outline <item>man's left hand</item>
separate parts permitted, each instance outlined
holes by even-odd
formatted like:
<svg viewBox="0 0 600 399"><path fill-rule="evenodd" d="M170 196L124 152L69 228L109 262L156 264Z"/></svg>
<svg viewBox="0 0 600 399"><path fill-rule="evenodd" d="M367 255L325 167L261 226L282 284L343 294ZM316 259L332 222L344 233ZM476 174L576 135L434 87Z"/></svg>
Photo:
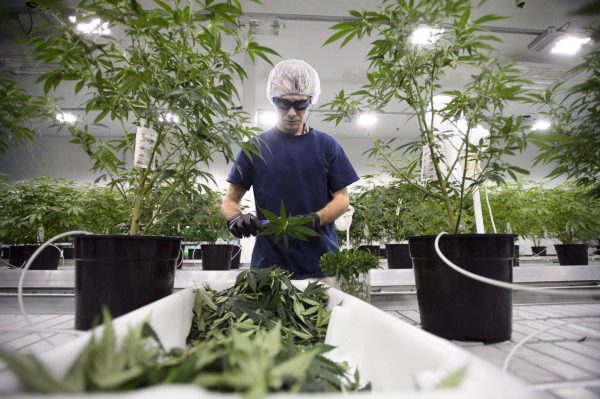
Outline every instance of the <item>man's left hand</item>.
<svg viewBox="0 0 600 399"><path fill-rule="evenodd" d="M318 230L320 227L320 216L315 212L310 212L312 213L296 216L299 218L309 218L312 219L303 226L305 226L314 230Z"/></svg>

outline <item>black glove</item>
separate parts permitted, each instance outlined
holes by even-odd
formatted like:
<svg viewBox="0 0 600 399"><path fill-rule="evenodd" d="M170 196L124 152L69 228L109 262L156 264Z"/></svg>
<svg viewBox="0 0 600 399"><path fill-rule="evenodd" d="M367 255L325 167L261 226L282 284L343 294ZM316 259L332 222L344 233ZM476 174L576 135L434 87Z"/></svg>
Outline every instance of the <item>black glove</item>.
<svg viewBox="0 0 600 399"><path fill-rule="evenodd" d="M245 214L239 213L228 219L227 224L228 228L233 235L237 238L247 237L251 236L255 236L264 230L264 228L261 222L257 217L252 214Z"/></svg>
<svg viewBox="0 0 600 399"><path fill-rule="evenodd" d="M311 218L311 220L307 223L303 225L314 230L318 230L320 226L320 216L315 212L310 212L312 213L296 216L299 218Z"/></svg>

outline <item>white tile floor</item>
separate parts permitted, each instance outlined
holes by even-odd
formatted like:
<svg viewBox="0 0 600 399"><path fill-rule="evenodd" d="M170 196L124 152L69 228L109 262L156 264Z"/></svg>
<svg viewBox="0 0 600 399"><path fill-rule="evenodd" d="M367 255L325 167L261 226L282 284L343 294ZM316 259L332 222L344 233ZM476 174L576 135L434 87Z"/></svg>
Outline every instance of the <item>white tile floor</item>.
<svg viewBox="0 0 600 399"><path fill-rule="evenodd" d="M509 365L509 372L531 383L549 398L567 398L571 399L600 398L600 303L586 303L584 304L556 304L514 305L513 310L513 332L511 341L487 345L477 342L454 342L472 353L500 367L515 344L531 333L550 326L565 323L571 323L547 331L532 339L517 351ZM420 321L418 309L385 310L415 325L419 325Z"/></svg>
<svg viewBox="0 0 600 399"><path fill-rule="evenodd" d="M454 342L474 354L500 367L513 346L527 335L542 328L567 322L571 324L558 327L541 334L519 349L510 363L509 372L531 383L548 398L600 398L600 303L514 305L513 310L513 333L511 341L487 345L477 342ZM75 336L64 331L73 329L74 317L73 313L44 313L32 314L30 318L34 328L54 332L45 336L50 343L43 340L34 332L22 331L28 327L23 317L15 312L0 313L0 347L28 353L40 353L73 339ZM386 311L405 321L414 325L419 325L420 319L418 309L408 309L390 310L386 307ZM1 329L18 330L8 332ZM5 368L0 365L0 372Z"/></svg>

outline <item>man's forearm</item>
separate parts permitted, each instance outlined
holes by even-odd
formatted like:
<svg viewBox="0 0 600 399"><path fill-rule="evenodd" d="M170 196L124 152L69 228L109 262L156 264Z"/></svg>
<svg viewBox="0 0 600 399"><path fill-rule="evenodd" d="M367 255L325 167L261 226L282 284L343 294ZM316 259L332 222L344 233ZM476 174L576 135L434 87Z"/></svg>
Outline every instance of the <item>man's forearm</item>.
<svg viewBox="0 0 600 399"><path fill-rule="evenodd" d="M235 215L239 213L241 213L241 209L240 204L237 203L226 199L222 202L220 212L221 210L221 214L225 220L228 220Z"/></svg>
<svg viewBox="0 0 600 399"><path fill-rule="evenodd" d="M225 220L229 220L235 215L241 212L241 201L243 197L246 192L246 190L234 184L230 184L227 192L225 196L223 197L220 209L221 214Z"/></svg>
<svg viewBox="0 0 600 399"><path fill-rule="evenodd" d="M336 192L333 197L331 201L323 208L317 212L320 218L320 225L324 226L334 222L337 218L341 216L348 208L349 204L349 200L348 195L345 189L340 192Z"/></svg>

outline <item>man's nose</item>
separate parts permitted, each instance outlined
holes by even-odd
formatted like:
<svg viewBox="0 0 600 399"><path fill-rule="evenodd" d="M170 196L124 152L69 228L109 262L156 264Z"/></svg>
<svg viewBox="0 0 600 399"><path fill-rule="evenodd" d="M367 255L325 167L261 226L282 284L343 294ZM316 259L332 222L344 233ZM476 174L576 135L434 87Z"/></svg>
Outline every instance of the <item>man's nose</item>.
<svg viewBox="0 0 600 399"><path fill-rule="evenodd" d="M297 115L296 111L293 107L289 107L291 108L287 111L286 115L289 116L291 116L292 117Z"/></svg>

